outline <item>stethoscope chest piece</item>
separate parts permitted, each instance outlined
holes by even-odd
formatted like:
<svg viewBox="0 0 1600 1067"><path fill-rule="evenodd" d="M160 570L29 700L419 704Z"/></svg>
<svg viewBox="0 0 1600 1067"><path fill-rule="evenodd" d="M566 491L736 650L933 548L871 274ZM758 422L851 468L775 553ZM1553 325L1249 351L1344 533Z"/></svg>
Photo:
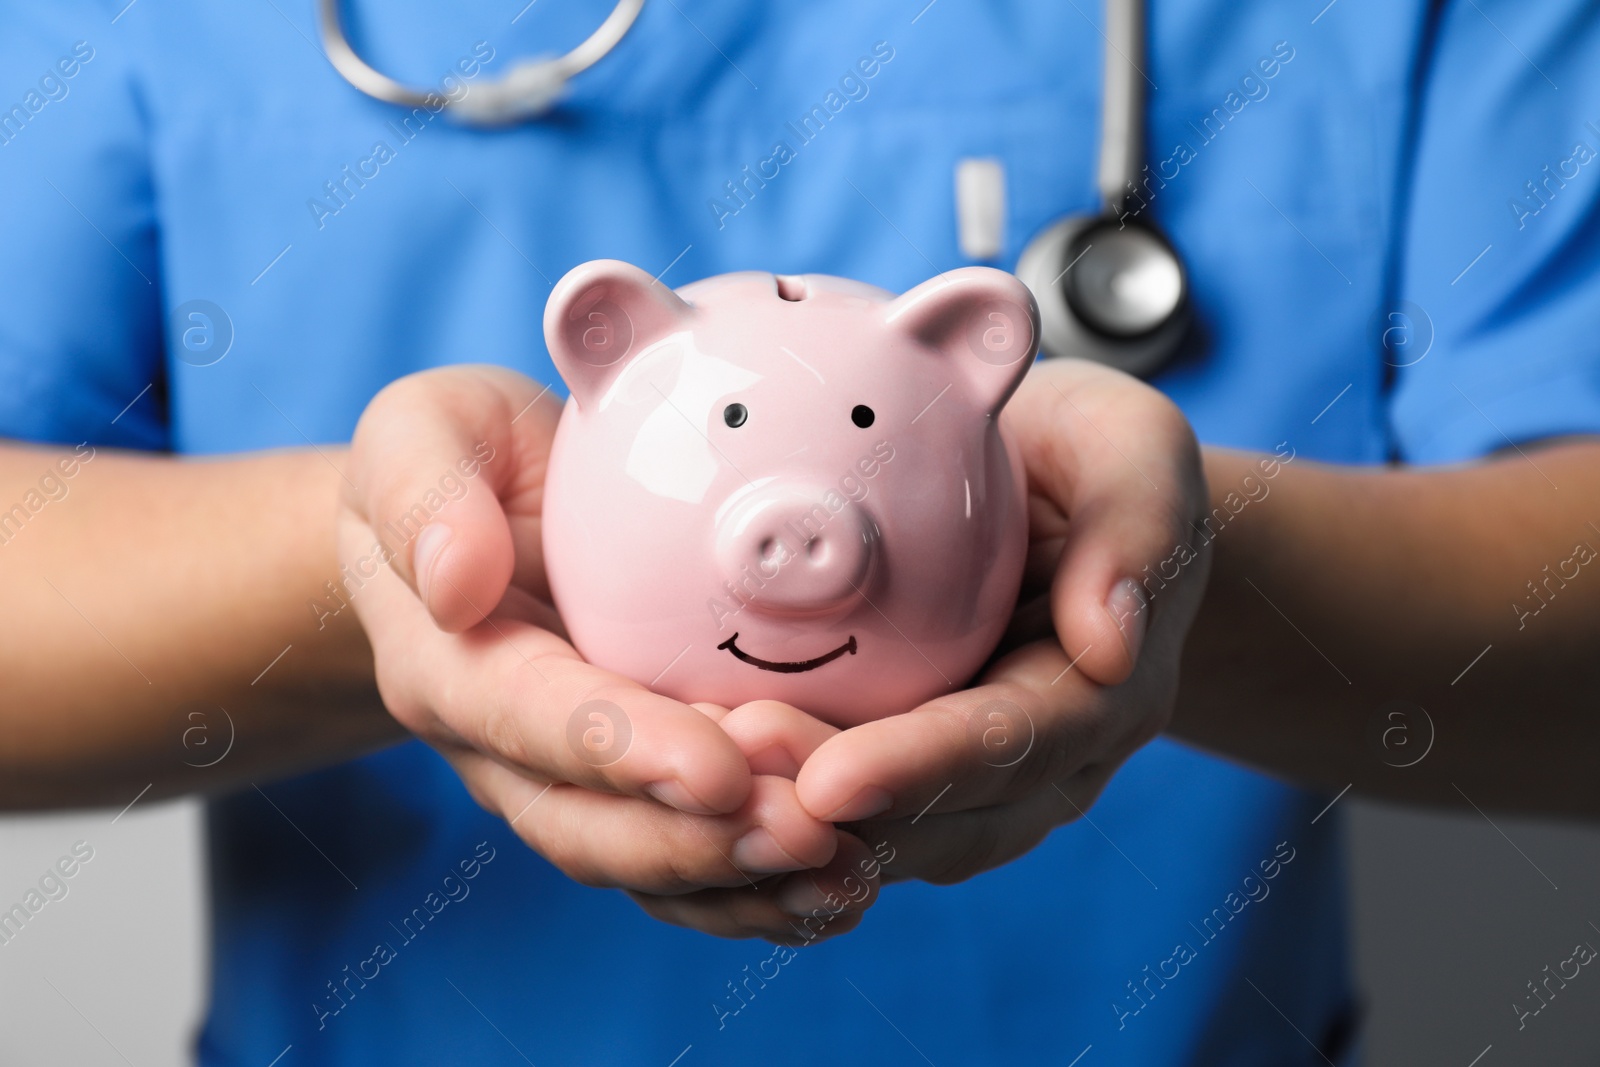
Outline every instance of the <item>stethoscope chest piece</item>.
<svg viewBox="0 0 1600 1067"><path fill-rule="evenodd" d="M1041 347L1047 355L1090 359L1147 378L1166 365L1177 352L1187 332L1190 306L1187 276L1179 253L1155 225L1124 210L1138 195L1136 184L1143 169L1144 87L1149 80L1139 65L1145 56L1146 0L1105 0L1104 77L1097 183L1101 202L1100 211L1069 216L1043 230L1024 249L1015 272L1034 294L1041 313Z"/></svg>
<svg viewBox="0 0 1600 1067"><path fill-rule="evenodd" d="M1041 320L1041 346L1048 355L1090 359L1134 375L1149 376L1167 364L1183 341L1190 320L1187 279L1180 257L1157 228L1138 222L1124 222L1110 215L1083 215L1064 218L1041 233L1025 248L1015 271L1038 301Z"/></svg>

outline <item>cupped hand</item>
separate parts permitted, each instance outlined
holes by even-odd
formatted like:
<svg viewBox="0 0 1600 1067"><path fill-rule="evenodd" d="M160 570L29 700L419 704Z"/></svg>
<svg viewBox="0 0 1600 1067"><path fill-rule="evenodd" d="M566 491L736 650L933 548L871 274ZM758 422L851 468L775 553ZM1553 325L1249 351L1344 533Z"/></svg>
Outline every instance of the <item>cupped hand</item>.
<svg viewBox="0 0 1600 1067"><path fill-rule="evenodd" d="M819 942L852 931L877 899L885 856L883 847L874 850L853 834L830 828L837 843L831 860L817 869L748 880L745 884L672 895L638 892L631 894L646 912L663 921L728 937L760 937L793 947ZM757 782L772 778L790 789L801 768L816 749L841 731L791 706L777 701L758 700L731 710L708 704L694 705L716 721L744 754Z"/></svg>
<svg viewBox="0 0 1600 1067"><path fill-rule="evenodd" d="M1208 502L1197 442L1181 412L1159 392L1126 375L1084 361L1058 360L1035 365L1003 415L1024 460L1030 492L1030 554L1023 592L1006 643L974 687L827 737L806 758L797 779L799 800L814 818L845 825L883 856L883 878L955 883L1016 858L1036 846L1053 828L1082 816L1123 761L1164 729L1174 710L1182 645L1202 599L1210 559L1194 529Z"/></svg>
<svg viewBox="0 0 1600 1067"><path fill-rule="evenodd" d="M581 884L631 889L656 902L714 887L748 886L778 872L826 869L840 851L840 834L800 806L791 774L754 773L736 739L716 721L722 711L684 705L586 663L564 638L543 571L540 521L546 463L561 406L525 376L493 367L454 367L401 378L372 400L355 433L340 515L341 595L359 615L373 648L380 694L395 719L446 756L480 806L504 818L527 844ZM774 910L738 923L720 915L697 925L728 936L781 935L787 925Z"/></svg>

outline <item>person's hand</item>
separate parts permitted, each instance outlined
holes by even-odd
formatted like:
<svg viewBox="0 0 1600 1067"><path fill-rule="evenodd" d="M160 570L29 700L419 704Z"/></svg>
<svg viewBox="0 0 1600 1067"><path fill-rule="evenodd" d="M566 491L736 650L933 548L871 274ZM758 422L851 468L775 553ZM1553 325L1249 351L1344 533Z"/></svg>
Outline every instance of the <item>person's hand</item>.
<svg viewBox="0 0 1600 1067"><path fill-rule="evenodd" d="M790 775L752 772L737 737L752 745L759 764L766 745L747 726L766 717L686 706L585 663L563 637L543 569L540 520L545 467L561 406L529 378L491 367L459 367L417 374L393 383L374 399L357 426L340 509L341 598L357 612L372 643L380 693L396 720L445 755L480 805L506 819L524 841L581 884L636 890L654 911L666 911L672 896L715 887L750 886L775 873L807 869L826 881L839 848L838 832L802 809ZM766 899L739 912L669 917L726 936L783 935L790 919Z"/></svg>
<svg viewBox="0 0 1600 1067"><path fill-rule="evenodd" d="M882 845L874 851L855 835L829 827L837 842L831 861L819 869L778 875L727 888L714 888L678 894L630 893L646 912L663 921L729 937L760 937L792 947L819 942L853 930L877 898L883 864L890 856ZM757 782L772 777L791 787L802 766L817 748L840 731L790 705L770 700L758 700L730 710L709 704L693 705L718 722L744 755Z"/></svg>
<svg viewBox="0 0 1600 1067"><path fill-rule="evenodd" d="M1022 597L1002 654L969 689L826 738L808 755L797 778L798 797L813 817L846 826L878 850L886 880L960 881L1021 856L1057 826L1082 816L1128 755L1163 731L1174 709L1181 649L1202 598L1210 559L1191 525L1206 514L1208 498L1196 439L1180 411L1157 391L1123 374L1081 360L1038 363L1003 414L1024 459L1030 490L1030 554Z"/></svg>
<svg viewBox="0 0 1600 1067"><path fill-rule="evenodd" d="M744 751L754 772L798 778L799 796L813 817L840 823L838 852L825 871L792 873L752 885L636 900L658 918L703 929L749 919L743 929L791 945L853 930L876 897L879 882L916 878L943 884L963 880L1028 852L1054 827L1081 816L1126 757L1161 731L1172 713L1182 643L1202 597L1209 559L1191 545L1191 523L1205 513L1207 495L1196 442L1182 414L1159 393L1124 375L1075 360L1037 365L1004 415L1024 458L1030 489L1030 555L1022 596L1001 653L973 688L932 701L912 711L841 731L786 705L762 700L729 713L706 706ZM787 916L800 916L775 936L766 930Z"/></svg>

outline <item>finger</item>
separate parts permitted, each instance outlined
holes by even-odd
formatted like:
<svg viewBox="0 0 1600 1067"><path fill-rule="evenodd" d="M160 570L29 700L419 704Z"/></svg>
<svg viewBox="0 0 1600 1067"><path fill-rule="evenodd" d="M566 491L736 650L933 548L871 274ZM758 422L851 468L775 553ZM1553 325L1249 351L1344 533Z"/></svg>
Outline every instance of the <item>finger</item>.
<svg viewBox="0 0 1600 1067"><path fill-rule="evenodd" d="M1032 641L1056 637L1050 592L1065 548L1066 517L1047 498L1035 493L1030 495L1029 544L1018 601L999 645L1000 652L1008 652Z"/></svg>
<svg viewBox="0 0 1600 1067"><path fill-rule="evenodd" d="M1049 596L1045 595L1019 599L996 650L996 655L1004 655L1027 644L1043 640L1056 640Z"/></svg>
<svg viewBox="0 0 1600 1067"><path fill-rule="evenodd" d="M432 744L470 747L525 775L653 800L701 814L733 811L747 800L751 776L742 752L716 722L702 712L583 662L572 647L548 631L500 611L464 634L442 633L397 576L386 569L363 587L352 602L365 623L381 620L386 639L373 643L380 691L388 709L401 723ZM353 519L341 531L345 538L360 536Z"/></svg>
<svg viewBox="0 0 1600 1067"><path fill-rule="evenodd" d="M803 766L796 785L802 801L816 817L839 823L876 818L907 818L987 807L1022 799L1050 781L1064 779L1114 751L1142 719L1122 706L1137 708L1142 693L1098 687L1073 668L1057 642L1044 640L1015 651L999 662L977 687L936 699L911 711L853 727L824 742Z"/></svg>
<svg viewBox="0 0 1600 1067"><path fill-rule="evenodd" d="M1191 522L1203 513L1205 501L1198 446L1183 414L1157 391L1115 370L1063 359L1035 367L1006 410L1007 425L1017 441L1032 488L1052 500L1070 520L1052 591L1053 614L1059 639L1089 677L1103 684L1118 684L1131 674L1151 621L1151 605L1171 598L1204 563L1191 545Z"/></svg>
<svg viewBox="0 0 1600 1067"><path fill-rule="evenodd" d="M449 758L482 806L504 818L521 839L570 877L584 885L670 895L695 892L710 887L754 886L758 879L777 873L825 867L835 855L838 835L833 827L810 818L795 799L792 783L776 778L756 778L748 801L733 813L719 816L693 816L653 802L599 793L572 785L532 782L474 751L457 750Z"/></svg>
<svg viewBox="0 0 1600 1067"><path fill-rule="evenodd" d="M685 895L661 895L631 891L629 895L641 909L656 920L725 939L750 939L769 935L780 936L789 920L776 909L760 888L753 889L747 886L743 889L708 889Z"/></svg>
<svg viewBox="0 0 1600 1067"><path fill-rule="evenodd" d="M751 890L708 890L693 895L666 897L630 892L635 902L651 917L663 922L726 939L762 938L776 944L796 948L825 941L849 932L859 925L864 915L861 911L844 911L824 923L812 918L810 923L785 914Z"/></svg>
<svg viewBox="0 0 1600 1067"><path fill-rule="evenodd" d="M917 820L876 821L859 825L857 831L883 858L883 880L893 882L914 879L942 885L957 883L1010 862L1030 851L1055 828L1084 816L1115 770L1109 763L1090 767L1063 783L1054 783L1015 803L946 814L929 814Z"/></svg>
<svg viewBox="0 0 1600 1067"><path fill-rule="evenodd" d="M1044 537L1035 520L1030 520L1030 542L1024 568L1023 597L1047 594L1051 586L1066 543L1065 533L1052 537Z"/></svg>
<svg viewBox="0 0 1600 1067"><path fill-rule="evenodd" d="M712 720L720 723L731 711L727 707L709 702L695 702L689 705L704 714Z"/></svg>
<svg viewBox="0 0 1600 1067"><path fill-rule="evenodd" d="M770 700L761 700L742 705L721 718L721 726L744 754L753 774L775 775L794 780L805 762L822 743L839 732L837 728L821 721L790 705Z"/></svg>
<svg viewBox="0 0 1600 1067"><path fill-rule="evenodd" d="M842 830L836 830L837 849L831 861L820 869L789 874L774 883L771 894L774 907L785 916L800 920L807 929L828 925L838 915L866 911L876 902L882 882L882 869L871 848L857 836Z"/></svg>
<svg viewBox="0 0 1600 1067"><path fill-rule="evenodd" d="M765 880L754 887L703 890L695 893L672 896L631 893L643 910L662 921L727 938L759 937L789 945L817 943L855 928L861 916L876 901L882 880L870 850L860 839L837 830L838 847L833 859L823 868Z"/></svg>
<svg viewBox="0 0 1600 1067"><path fill-rule="evenodd" d="M400 378L377 395L362 416L353 438L350 484L345 487L345 501L371 528L372 549L356 564L366 570L387 562L425 603L440 627L457 632L480 622L501 599L518 563L506 501L538 490L543 464L560 406L536 383L522 375L492 367L454 367Z"/></svg>

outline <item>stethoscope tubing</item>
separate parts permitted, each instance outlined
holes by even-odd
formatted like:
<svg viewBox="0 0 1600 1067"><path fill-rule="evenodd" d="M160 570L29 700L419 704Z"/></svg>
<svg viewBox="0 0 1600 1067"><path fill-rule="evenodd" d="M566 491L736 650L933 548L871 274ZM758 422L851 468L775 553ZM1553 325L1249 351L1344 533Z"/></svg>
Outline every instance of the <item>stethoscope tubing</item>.
<svg viewBox="0 0 1600 1067"><path fill-rule="evenodd" d="M1105 363L1135 374L1150 376L1171 360L1188 329L1188 282L1182 259L1153 223L1143 219L1128 223L1123 210L1143 168L1147 76L1140 65L1147 53L1148 0L1105 0L1104 61L1101 124L1096 179L1100 202L1098 213L1066 217L1044 228L1023 248L1016 274L1029 286L1041 308L1041 347L1047 355L1072 355ZM557 102L568 80L594 65L614 50L638 18L646 0L619 0L601 25L583 42L562 56L523 61L498 80L486 82L457 97L407 86L375 69L358 54L344 33L338 0L319 0L319 26L325 52L336 71L356 89L375 99L401 107L444 110L467 124L500 125L527 121L543 115ZM1141 299L1120 296L1119 284L1136 285L1153 274L1167 280Z"/></svg>
<svg viewBox="0 0 1600 1067"><path fill-rule="evenodd" d="M495 88L513 88L515 79L540 87L525 100L507 100L504 107L467 107L435 91L413 88L391 78L368 64L352 47L343 27L338 0L319 0L319 29L325 53L336 71L355 88L374 99L401 107L456 108L456 118L487 123L530 120L547 110L568 80L591 67L613 51L638 18L646 0L620 0L599 27L573 50L554 58L534 60L521 64L497 84L480 87L478 93L498 97Z"/></svg>

